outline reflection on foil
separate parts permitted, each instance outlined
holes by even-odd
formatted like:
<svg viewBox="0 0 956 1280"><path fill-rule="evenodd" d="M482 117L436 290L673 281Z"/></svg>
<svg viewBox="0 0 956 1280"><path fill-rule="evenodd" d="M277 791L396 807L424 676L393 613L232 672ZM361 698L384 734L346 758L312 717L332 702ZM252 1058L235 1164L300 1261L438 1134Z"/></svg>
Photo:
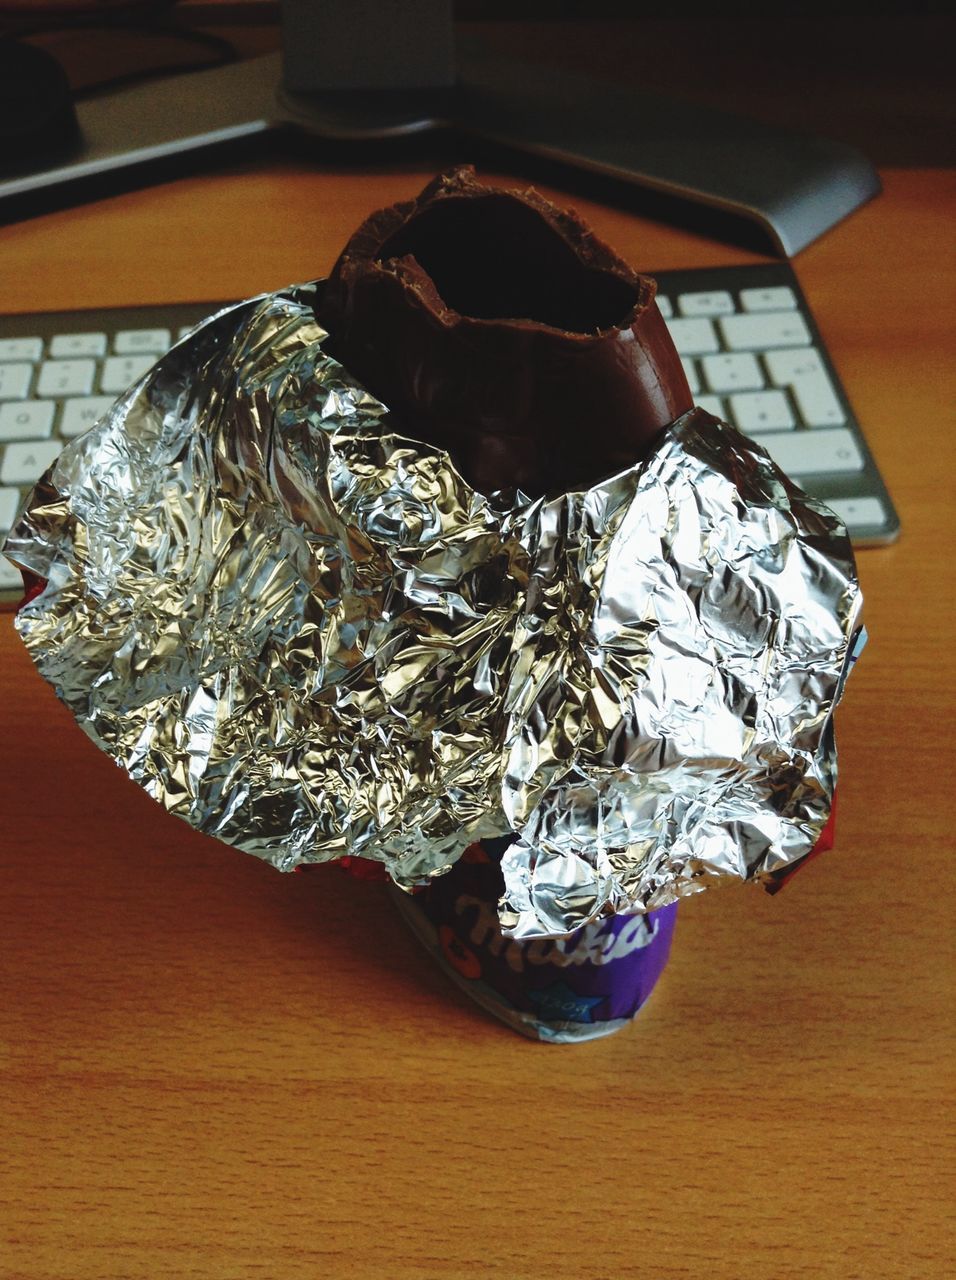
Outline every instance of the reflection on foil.
<svg viewBox="0 0 956 1280"><path fill-rule="evenodd" d="M312 306L317 286L307 285L232 307L204 324L162 359L90 433L72 442L36 489L5 550L49 585L16 619L36 664L91 737L172 814L283 869L349 854L380 860L406 889L446 870L474 839L517 833L503 863L502 925L517 938L565 934L601 914L649 910L725 878L772 882L810 850L828 814L836 767L831 718L858 629L859 593L846 531L833 513L792 487L758 447L698 409L667 429L650 459L587 490L531 501L519 492L485 497L469 488L439 449L390 433L386 410L325 353Z"/></svg>

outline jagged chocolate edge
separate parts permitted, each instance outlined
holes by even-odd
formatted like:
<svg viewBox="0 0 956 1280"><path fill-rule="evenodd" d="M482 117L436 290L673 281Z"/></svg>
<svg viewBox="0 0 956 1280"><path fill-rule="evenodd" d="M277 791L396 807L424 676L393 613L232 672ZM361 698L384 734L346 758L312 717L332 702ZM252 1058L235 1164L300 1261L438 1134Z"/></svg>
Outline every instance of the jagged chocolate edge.
<svg viewBox="0 0 956 1280"><path fill-rule="evenodd" d="M447 449L464 477L482 493L517 485L533 495L591 483L640 459L659 431L693 406L683 369L655 302L655 281L634 271L573 212L560 210L533 190L510 192L482 185L468 166L437 176L416 199L375 212L355 232L333 268L317 311L335 356L393 411L401 430Z"/></svg>

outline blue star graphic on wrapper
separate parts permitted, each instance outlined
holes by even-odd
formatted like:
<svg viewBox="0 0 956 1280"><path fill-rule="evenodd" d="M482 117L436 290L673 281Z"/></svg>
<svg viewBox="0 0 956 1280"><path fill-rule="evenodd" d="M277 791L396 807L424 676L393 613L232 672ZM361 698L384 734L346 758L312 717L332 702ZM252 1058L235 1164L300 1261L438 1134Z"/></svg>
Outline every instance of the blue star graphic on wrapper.
<svg viewBox="0 0 956 1280"><path fill-rule="evenodd" d="M587 1023L593 1023L593 1008L603 1002L604 996L590 997L578 993L569 988L563 981L558 981L545 988L528 992L528 996L539 1016L548 1021L569 1021Z"/></svg>

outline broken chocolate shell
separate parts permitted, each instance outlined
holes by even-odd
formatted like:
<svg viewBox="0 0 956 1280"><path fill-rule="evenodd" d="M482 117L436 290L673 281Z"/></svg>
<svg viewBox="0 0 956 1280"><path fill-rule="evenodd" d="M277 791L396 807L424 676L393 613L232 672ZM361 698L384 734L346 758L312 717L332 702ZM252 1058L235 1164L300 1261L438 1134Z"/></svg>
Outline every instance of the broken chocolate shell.
<svg viewBox="0 0 956 1280"><path fill-rule="evenodd" d="M515 487L533 495L585 486L638 462L660 431L690 409L693 403L681 362L655 302L656 282L631 270L574 212L559 210L534 191L506 191L481 185L470 166L434 178L417 199L375 212L358 229L335 264L316 311L331 335L330 352L391 409L398 430L446 449L466 481L483 493Z"/></svg>

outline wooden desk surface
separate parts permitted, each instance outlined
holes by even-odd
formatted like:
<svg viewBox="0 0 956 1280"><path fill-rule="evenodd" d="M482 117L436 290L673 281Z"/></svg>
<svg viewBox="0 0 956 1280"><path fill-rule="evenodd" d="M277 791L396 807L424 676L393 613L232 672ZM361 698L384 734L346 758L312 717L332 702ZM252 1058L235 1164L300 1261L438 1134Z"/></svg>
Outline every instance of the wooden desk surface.
<svg viewBox="0 0 956 1280"><path fill-rule="evenodd" d="M744 889L703 895L682 905L673 960L653 1000L630 1031L581 1047L534 1046L489 1019L454 990L409 937L380 890L328 872L292 877L197 835L159 810L94 749L33 670L6 614L0 617L3 1003L0 1012L0 1275L31 1280L460 1276L923 1277L950 1275L944 1209L951 1188L952 1046L953 447L951 177L935 171L887 171L885 194L808 250L794 263L899 507L905 531L898 545L859 555L871 640L837 720L842 764L838 845L773 900ZM367 210L416 192L428 174L408 167L359 175L279 161L178 181L8 227L0 231L0 310L17 311L245 295L321 274ZM637 265L705 265L749 260L747 253L576 198L596 229ZM318 927L319 908L331 909L338 923Z"/></svg>

